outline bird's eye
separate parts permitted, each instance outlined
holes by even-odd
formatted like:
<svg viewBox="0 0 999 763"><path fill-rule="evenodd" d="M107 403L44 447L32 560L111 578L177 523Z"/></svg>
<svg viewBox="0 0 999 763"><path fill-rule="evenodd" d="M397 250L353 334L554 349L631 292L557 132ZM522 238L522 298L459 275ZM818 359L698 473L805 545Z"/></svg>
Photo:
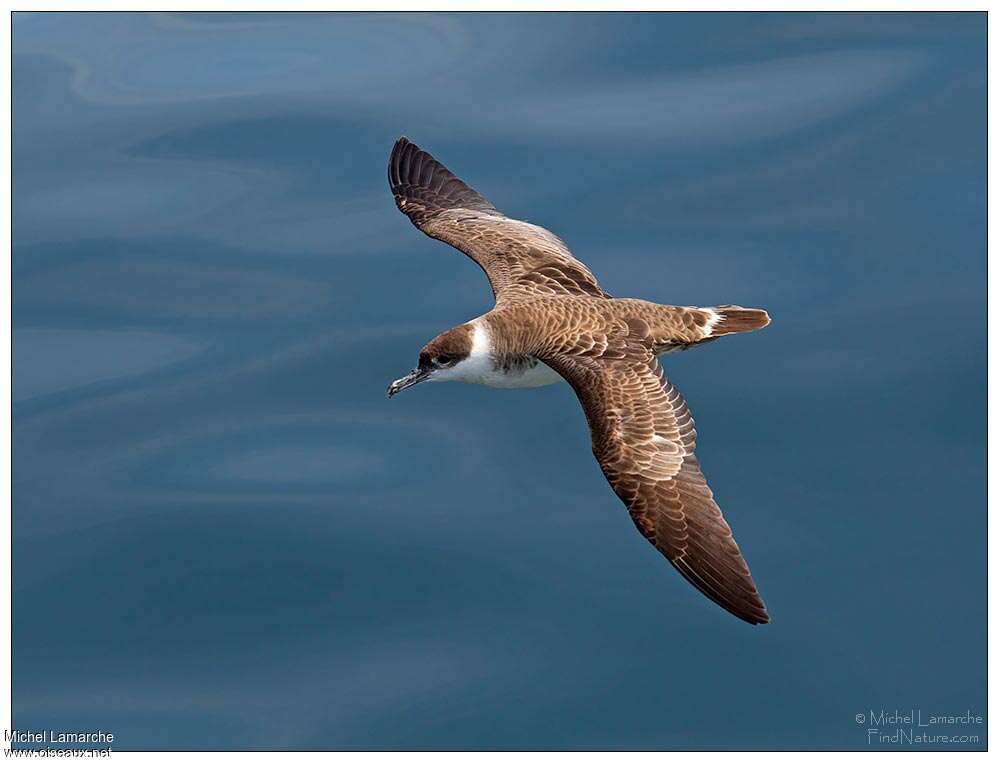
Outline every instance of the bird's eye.
<svg viewBox="0 0 999 763"><path fill-rule="evenodd" d="M439 355L436 359L437 365L441 366L445 366L450 364L453 360L452 356L446 355Z"/></svg>

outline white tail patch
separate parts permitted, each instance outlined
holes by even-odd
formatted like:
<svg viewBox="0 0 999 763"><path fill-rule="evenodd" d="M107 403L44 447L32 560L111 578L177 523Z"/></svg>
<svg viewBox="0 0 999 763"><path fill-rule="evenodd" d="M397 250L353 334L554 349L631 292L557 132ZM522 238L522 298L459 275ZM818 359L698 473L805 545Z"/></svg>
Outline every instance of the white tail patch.
<svg viewBox="0 0 999 763"><path fill-rule="evenodd" d="M703 312L707 315L707 324L702 328L703 334L703 338L708 338L712 336L715 326L719 323L724 320L724 316L716 310L712 308L702 308Z"/></svg>

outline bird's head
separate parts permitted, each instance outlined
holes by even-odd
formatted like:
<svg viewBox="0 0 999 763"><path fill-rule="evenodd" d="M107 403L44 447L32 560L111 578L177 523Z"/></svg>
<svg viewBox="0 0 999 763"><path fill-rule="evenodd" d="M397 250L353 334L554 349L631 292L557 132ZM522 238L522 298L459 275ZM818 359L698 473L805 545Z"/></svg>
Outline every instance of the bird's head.
<svg viewBox="0 0 999 763"><path fill-rule="evenodd" d="M424 346L420 352L418 366L406 376L396 380L389 385L387 392L389 399L401 391L424 381L441 381L464 380L473 351L476 330L469 324L464 324L439 335Z"/></svg>

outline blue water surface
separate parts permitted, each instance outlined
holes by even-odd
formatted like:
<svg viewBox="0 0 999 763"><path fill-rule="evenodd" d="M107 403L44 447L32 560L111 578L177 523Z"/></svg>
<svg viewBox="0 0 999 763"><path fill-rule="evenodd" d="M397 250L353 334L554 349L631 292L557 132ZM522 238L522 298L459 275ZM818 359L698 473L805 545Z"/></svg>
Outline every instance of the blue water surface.
<svg viewBox="0 0 999 763"><path fill-rule="evenodd" d="M984 749L986 738L960 743L871 741L869 714L883 709L986 716L985 522L986 22L985 14L607 15L162 15L16 13L13 24L14 726L112 731L116 749L537 749L912 748ZM384 178L389 149L402 133L426 147L507 212L559 233L613 294L678 304L765 306L773 325L664 361L698 421L700 459L770 608L773 624L752 629L701 597L640 537L591 456L584 418L568 385L517 391L431 384L386 401L385 384L409 370L427 339L492 307L488 285L475 263L419 233L395 208Z"/></svg>

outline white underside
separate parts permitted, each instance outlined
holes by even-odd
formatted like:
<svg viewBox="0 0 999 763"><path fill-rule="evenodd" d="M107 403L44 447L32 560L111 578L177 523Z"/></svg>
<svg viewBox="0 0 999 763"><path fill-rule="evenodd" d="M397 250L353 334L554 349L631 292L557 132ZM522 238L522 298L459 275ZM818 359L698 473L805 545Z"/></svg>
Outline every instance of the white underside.
<svg viewBox="0 0 999 763"><path fill-rule="evenodd" d="M514 371L503 373L493 373L484 377L479 381L473 382L492 387L503 388L527 388L544 386L554 384L564 380L556 372L542 362L538 362L536 366L518 372Z"/></svg>

